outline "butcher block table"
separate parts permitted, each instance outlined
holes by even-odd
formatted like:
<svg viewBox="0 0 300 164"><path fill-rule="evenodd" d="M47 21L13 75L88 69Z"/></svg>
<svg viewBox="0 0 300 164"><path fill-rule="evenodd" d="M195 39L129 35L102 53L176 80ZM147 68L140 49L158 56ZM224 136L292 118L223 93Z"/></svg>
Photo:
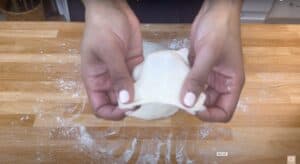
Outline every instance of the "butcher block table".
<svg viewBox="0 0 300 164"><path fill-rule="evenodd" d="M79 51L84 25L80 23L62 23L52 22L42 23L2 22L0 26L0 163L177 163L240 163L247 164L268 163L272 164L292 162L297 159L300 164L300 25L276 25L242 24L242 40L246 77L246 82L234 116L231 122L225 124L203 122L194 117L183 112L179 112L174 116L165 120L145 121L132 118L127 118L121 121L109 121L94 117L80 78L80 59ZM180 25L150 24L141 26L144 39L153 42L166 43L172 48L180 47L187 41L190 25Z"/></svg>

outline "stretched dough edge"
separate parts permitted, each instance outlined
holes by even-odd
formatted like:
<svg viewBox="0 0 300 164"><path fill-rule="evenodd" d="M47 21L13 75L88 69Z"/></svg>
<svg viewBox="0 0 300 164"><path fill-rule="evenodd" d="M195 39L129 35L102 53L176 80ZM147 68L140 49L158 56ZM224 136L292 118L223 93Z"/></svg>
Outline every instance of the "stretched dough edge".
<svg viewBox="0 0 300 164"><path fill-rule="evenodd" d="M206 107L203 105L207 96L203 93L201 93L196 103L193 107L189 108L186 107L181 104L179 100L174 103L164 102L157 103L154 106L153 103L155 103L155 102L147 100L137 100L131 103L127 104L123 104L119 103L119 107L124 110L132 109L133 108L137 106L141 105L141 107L135 111L129 111L125 113L129 116L130 116L148 120L151 119L155 119L162 118L170 116L174 114L178 111L179 108L189 113L190 114L194 115L198 112L206 110ZM182 59L187 65L188 63L188 49L184 48L177 51L176 52ZM143 64L145 63L140 63L142 64L137 65L135 69L134 68L133 76L135 80L138 80L138 78L143 71ZM159 108L159 111L153 112L152 113L149 107L151 103L150 107L152 107L155 111L155 108ZM153 53L169 52L175 50L164 50L166 51L161 51L155 52ZM155 113L159 115L159 113L163 113L163 115L159 116L155 115ZM150 53L146 58L151 55Z"/></svg>

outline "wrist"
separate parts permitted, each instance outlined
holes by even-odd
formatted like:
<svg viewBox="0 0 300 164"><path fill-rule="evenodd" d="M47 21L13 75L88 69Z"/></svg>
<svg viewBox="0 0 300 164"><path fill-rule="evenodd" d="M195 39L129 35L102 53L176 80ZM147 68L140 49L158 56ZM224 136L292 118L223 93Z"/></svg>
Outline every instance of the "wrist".
<svg viewBox="0 0 300 164"><path fill-rule="evenodd" d="M204 5L203 3L203 8L205 11L206 12L214 12L219 13L220 16L226 16L235 17L239 17L240 15L241 8L243 0L205 0Z"/></svg>
<svg viewBox="0 0 300 164"><path fill-rule="evenodd" d="M113 1L105 0L84 0L85 12L86 16L91 16L105 13L106 12L117 7L116 2L112 0Z"/></svg>
<svg viewBox="0 0 300 164"><path fill-rule="evenodd" d="M102 17L102 19L107 19L107 16L110 16L118 14L124 14L125 11L129 9L126 0L83 0L85 8L86 9L85 14L86 20L92 19L93 20L94 18L99 19L97 18ZM103 18L104 17L106 18Z"/></svg>
<svg viewBox="0 0 300 164"><path fill-rule="evenodd" d="M204 3L204 5L206 5L210 7L211 8L217 8L215 7L219 8L228 9L240 10L241 8L241 6L243 2L243 0L205 0Z"/></svg>
<svg viewBox="0 0 300 164"><path fill-rule="evenodd" d="M204 12L205 13L211 15L213 20L222 24L222 25L226 25L230 29L236 31L238 31L240 26L240 16L241 8L243 1L244 0L205 0L203 8Z"/></svg>

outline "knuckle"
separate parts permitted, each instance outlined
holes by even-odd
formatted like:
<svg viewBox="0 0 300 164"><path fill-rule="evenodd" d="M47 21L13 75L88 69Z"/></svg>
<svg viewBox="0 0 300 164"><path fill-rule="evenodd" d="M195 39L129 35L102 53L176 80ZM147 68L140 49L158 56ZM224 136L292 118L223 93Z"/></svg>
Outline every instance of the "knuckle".
<svg viewBox="0 0 300 164"><path fill-rule="evenodd" d="M109 78L104 76L102 77L89 77L83 80L86 88L92 91L103 91L107 90L111 88L111 82Z"/></svg>
<svg viewBox="0 0 300 164"><path fill-rule="evenodd" d="M189 78L191 82L192 82L199 85L200 84L204 83L204 80L202 79L204 79L201 75L194 73L192 74L191 74L190 78Z"/></svg>
<svg viewBox="0 0 300 164"><path fill-rule="evenodd" d="M187 90L187 91L191 91L197 94L197 93L201 91L202 88L200 84L197 80L192 79L191 78L186 86Z"/></svg>
<svg viewBox="0 0 300 164"><path fill-rule="evenodd" d="M232 120L233 114L235 112L232 112L228 113L230 112L225 112L225 114L223 118L222 117L221 122L226 123L230 122Z"/></svg>
<svg viewBox="0 0 300 164"><path fill-rule="evenodd" d="M116 115L112 113L108 114L106 114L102 112L101 113L101 109L94 109L94 115L98 118L106 120L110 120L115 121L123 120L125 117L125 115L124 114Z"/></svg>
<svg viewBox="0 0 300 164"><path fill-rule="evenodd" d="M189 78L188 79L188 88L194 90L192 91L197 91L197 92L201 90L204 86L201 86L205 84L205 83L202 79L202 78L191 77Z"/></svg>
<svg viewBox="0 0 300 164"><path fill-rule="evenodd" d="M192 86L199 86L201 82L199 82L201 81L197 78L192 77L187 80L189 80L189 84Z"/></svg>
<svg viewBox="0 0 300 164"><path fill-rule="evenodd" d="M220 121L224 123L229 123L231 121L232 117L232 115L230 115L225 117Z"/></svg>
<svg viewBox="0 0 300 164"><path fill-rule="evenodd" d="M92 107L94 115L98 118L102 119L106 119L105 118L102 113L100 108Z"/></svg>
<svg viewBox="0 0 300 164"><path fill-rule="evenodd" d="M96 113L94 109L94 114L97 118L104 119L101 115L102 114L98 114L97 111Z"/></svg>

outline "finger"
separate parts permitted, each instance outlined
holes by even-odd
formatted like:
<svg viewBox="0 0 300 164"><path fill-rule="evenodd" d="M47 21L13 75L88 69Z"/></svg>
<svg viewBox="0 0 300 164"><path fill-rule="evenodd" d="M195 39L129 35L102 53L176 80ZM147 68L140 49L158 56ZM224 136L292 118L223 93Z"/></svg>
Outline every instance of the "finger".
<svg viewBox="0 0 300 164"><path fill-rule="evenodd" d="M112 103L110 100L109 96L106 95L105 92L103 92L87 90L92 107L95 114L98 117L105 119L115 120L119 120L125 117L125 112L119 109L114 105Z"/></svg>
<svg viewBox="0 0 300 164"><path fill-rule="evenodd" d="M105 92L92 91L87 89L87 93L92 107L94 112L96 113L100 108L102 106L106 104L109 104L110 102L109 98L105 93Z"/></svg>
<svg viewBox="0 0 300 164"><path fill-rule="evenodd" d="M116 39L110 40L111 44L104 43L101 50L98 54L99 58L103 60L103 62L107 65L110 75L113 89L118 95L118 100L122 103L127 103L131 102L134 96L133 87L133 81L131 77L129 72L129 68L126 62L125 61L125 57L127 53L126 47L122 47L122 44L120 44L120 40L115 36Z"/></svg>
<svg viewBox="0 0 300 164"><path fill-rule="evenodd" d="M135 66L143 61L143 54L142 56L143 50L143 44L142 37L140 29L140 23L138 19L135 15L134 13L128 5L127 3L120 3L120 4L122 7L121 8L123 11L127 16L128 22L130 25L130 31L128 45L128 50L126 56L126 61L130 71L131 73Z"/></svg>
<svg viewBox="0 0 300 164"><path fill-rule="evenodd" d="M207 110L200 112L197 113L198 118L204 121L211 122L227 122L231 119L232 115L232 114L226 112L225 110L218 107L209 107L211 108L207 108Z"/></svg>
<svg viewBox="0 0 300 164"><path fill-rule="evenodd" d="M212 70L208 77L208 83L209 87L210 87L216 90L217 92L222 93L228 93L229 89L230 89L231 83L230 77L228 77L220 73L213 71Z"/></svg>
<svg viewBox="0 0 300 164"><path fill-rule="evenodd" d="M117 105L117 94L113 91L115 90L110 90L109 92L108 90L108 94L111 104L113 105Z"/></svg>
<svg viewBox="0 0 300 164"><path fill-rule="evenodd" d="M201 11L199 12L194 20L194 21L191 28L190 39L192 41L196 40L197 27L199 26L200 18L201 14L199 13L203 10L199 10ZM189 50L189 54L188 59L191 65L193 66L195 58L196 55L195 50L194 44L191 44Z"/></svg>
<svg viewBox="0 0 300 164"><path fill-rule="evenodd" d="M206 111L200 112L197 115L201 120L211 122L226 122L230 121L234 113L238 99L232 94L222 94L218 99L215 105L208 108L207 109Z"/></svg>
<svg viewBox="0 0 300 164"><path fill-rule="evenodd" d="M131 11L133 10L126 10L128 16L129 22L131 25L131 35L128 47L128 53L126 57L126 61L130 71L132 73L134 67L139 64L143 61L143 44L142 37L140 29L140 24L137 18L133 12ZM127 7L130 9L128 6Z"/></svg>
<svg viewBox="0 0 300 164"><path fill-rule="evenodd" d="M209 108L205 111L201 112L198 113L198 116L201 120L215 122L226 122L230 121L233 115L237 105L240 95L243 85L244 81L243 76L241 79L235 80L234 81L232 87L232 88L229 93L225 93L220 95L217 100L214 106Z"/></svg>
<svg viewBox="0 0 300 164"><path fill-rule="evenodd" d="M98 56L87 50L85 51L81 50L81 76L86 87L88 89L95 91L95 90L99 91L103 91L108 90L111 86L110 75L109 77L108 69L105 63L98 58Z"/></svg>
<svg viewBox="0 0 300 164"><path fill-rule="evenodd" d="M195 50L196 54L197 52L196 56L195 61L191 70L187 76L184 82L181 92L181 102L187 107L192 107L195 103L198 98L198 97L203 90L204 87L207 82L208 76L208 74L211 70L216 61L217 57L217 55L215 49L212 44L206 44L208 45L203 45L201 49L200 50L198 45L198 49Z"/></svg>
<svg viewBox="0 0 300 164"><path fill-rule="evenodd" d="M219 95L219 93L214 89L210 87L209 87L204 91L206 96L205 106L210 107L216 102Z"/></svg>
<svg viewBox="0 0 300 164"><path fill-rule="evenodd" d="M100 110L102 106L106 105L111 103L110 98L106 95L107 91L111 88L110 74L109 76L108 70L104 63L100 61L98 57L89 51L82 51L81 69L81 73L82 77L90 103L95 114ZM103 117L99 115L98 113L98 117ZM104 115L103 119L106 116Z"/></svg>
<svg viewBox="0 0 300 164"><path fill-rule="evenodd" d="M109 63L111 64L110 69L109 67L112 83L112 87L113 85L114 92L118 94L118 100L122 103L127 103L131 102L134 96L133 81L129 73L128 67L125 64L125 62L118 62L118 64L114 65L112 64L114 63Z"/></svg>
<svg viewBox="0 0 300 164"><path fill-rule="evenodd" d="M104 119L117 120L119 120L125 117L125 112L118 109L117 108L111 101L111 98L102 91L95 91L88 89L87 90L88 96L94 112L96 116Z"/></svg>
<svg viewBox="0 0 300 164"><path fill-rule="evenodd" d="M143 46L142 35L140 29L140 23L138 19L127 3L122 3L123 8L122 8L126 15L131 28L130 29L129 39L128 44L128 53L126 57L130 57L137 56L143 57L142 55L143 51L142 50Z"/></svg>
<svg viewBox="0 0 300 164"><path fill-rule="evenodd" d="M141 64L139 63L143 62L143 56L141 55L137 55L139 56L133 56L128 58L127 60L127 64L129 68L129 71L132 73L136 65Z"/></svg>
<svg viewBox="0 0 300 164"><path fill-rule="evenodd" d="M85 73L85 75L82 75L83 80L87 89L94 91L106 91L110 89L111 87L111 82L110 77L108 73L105 73L96 75L92 75L89 73ZM91 75L86 75L89 74Z"/></svg>
<svg viewBox="0 0 300 164"><path fill-rule="evenodd" d="M95 115L99 117L104 119L115 120L120 120L124 118L125 116L125 112L127 111L122 110L115 106L111 105L105 105L101 106L97 111L96 109Z"/></svg>

